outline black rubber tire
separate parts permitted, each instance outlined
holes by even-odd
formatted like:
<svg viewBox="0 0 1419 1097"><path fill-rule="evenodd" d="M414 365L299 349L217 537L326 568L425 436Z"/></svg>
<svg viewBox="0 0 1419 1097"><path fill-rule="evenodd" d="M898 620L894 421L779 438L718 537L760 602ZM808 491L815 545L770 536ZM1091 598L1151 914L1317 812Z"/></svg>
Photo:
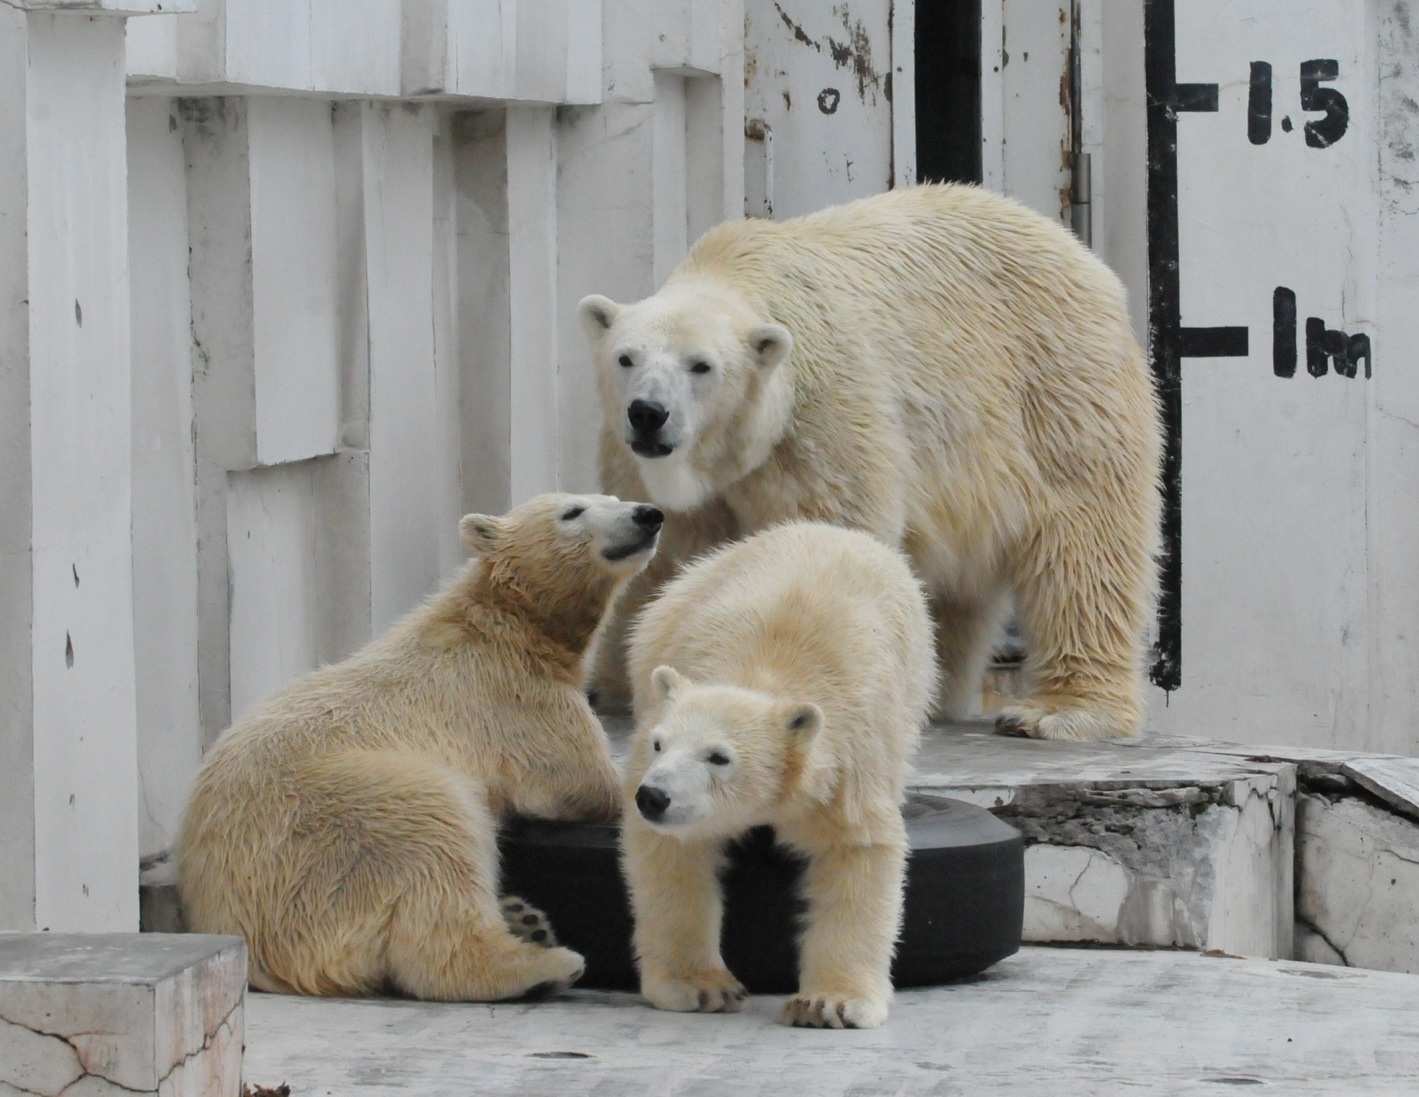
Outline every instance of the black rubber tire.
<svg viewBox="0 0 1419 1097"><path fill-rule="evenodd" d="M904 808L911 848L902 932L892 970L896 987L932 985L972 976L1019 950L1024 900L1023 841L1018 831L976 805L939 797L913 795ZM618 826L515 820L500 837L504 893L521 896L546 913L561 943L584 954L588 967L578 986L607 989L636 989L639 983L631 952L632 919L619 866ZM797 989L796 921L802 908L796 892L802 863L775 844L770 829L761 827L734 845L724 883L726 900L721 952L728 967L753 993L791 993Z"/></svg>

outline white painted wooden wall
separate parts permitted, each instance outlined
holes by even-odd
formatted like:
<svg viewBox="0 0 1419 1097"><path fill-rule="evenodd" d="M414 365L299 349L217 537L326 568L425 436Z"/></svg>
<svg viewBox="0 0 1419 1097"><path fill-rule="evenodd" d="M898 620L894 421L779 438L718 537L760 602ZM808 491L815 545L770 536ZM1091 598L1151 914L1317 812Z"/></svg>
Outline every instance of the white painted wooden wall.
<svg viewBox="0 0 1419 1097"><path fill-rule="evenodd" d="M6 0L0 17L0 434L6 454L0 485L0 929L136 929L138 862L168 848L204 746L266 693L321 661L344 656L436 588L462 560L455 522L467 510L499 511L543 489L594 489L597 403L574 303L588 292L644 296L705 227L742 211L742 2L724 0Z"/></svg>

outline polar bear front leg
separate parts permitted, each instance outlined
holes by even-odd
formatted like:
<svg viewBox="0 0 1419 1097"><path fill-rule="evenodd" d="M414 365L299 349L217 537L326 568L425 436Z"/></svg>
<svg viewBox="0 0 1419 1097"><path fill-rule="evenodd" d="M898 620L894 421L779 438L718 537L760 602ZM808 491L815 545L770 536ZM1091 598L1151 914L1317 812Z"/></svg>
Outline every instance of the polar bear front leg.
<svg viewBox="0 0 1419 1097"><path fill-rule="evenodd" d="M901 916L906 858L905 826L899 838L872 845L830 847L811 853L803 882L808 914L802 939L799 993L785 1002L782 1023L801 1027L874 1028L885 1022L892 993L890 967Z"/></svg>
<svg viewBox="0 0 1419 1097"><path fill-rule="evenodd" d="M657 833L628 812L623 828L624 864L635 922L633 942L641 976L641 994L658 1009L687 1012L732 1012L741 1009L748 992L724 965L719 949L723 904L718 875L724 862L723 842L685 841Z"/></svg>

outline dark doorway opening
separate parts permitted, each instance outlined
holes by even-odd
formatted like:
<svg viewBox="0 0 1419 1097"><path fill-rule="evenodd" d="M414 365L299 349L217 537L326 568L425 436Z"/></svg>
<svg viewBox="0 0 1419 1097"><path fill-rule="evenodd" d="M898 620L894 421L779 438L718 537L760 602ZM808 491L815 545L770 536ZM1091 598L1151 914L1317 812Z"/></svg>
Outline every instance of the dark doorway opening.
<svg viewBox="0 0 1419 1097"><path fill-rule="evenodd" d="M982 182L980 79L981 45L981 0L915 0L915 24L917 179L919 182Z"/></svg>

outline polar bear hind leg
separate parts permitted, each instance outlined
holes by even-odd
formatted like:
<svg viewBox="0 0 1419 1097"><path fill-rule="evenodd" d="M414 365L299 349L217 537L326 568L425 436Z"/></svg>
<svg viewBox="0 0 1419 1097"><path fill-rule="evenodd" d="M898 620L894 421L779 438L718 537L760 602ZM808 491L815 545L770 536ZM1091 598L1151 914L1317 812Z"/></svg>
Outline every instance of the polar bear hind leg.
<svg viewBox="0 0 1419 1097"><path fill-rule="evenodd" d="M1027 649L1026 677L1032 691L1018 703L1004 707L996 719L1000 733L1055 740L1090 740L1137 735L1142 720L1141 669L1142 636L1151 600L1152 563L1145 549L1130 547L1126 538L1100 543L1097 516L1061 514L1036 535L1022 561L1016 585L1017 611Z"/></svg>
<svg viewBox="0 0 1419 1097"><path fill-rule="evenodd" d="M522 941L510 931L497 897L498 868L495 825L479 785L435 760L399 751L355 751L311 761L300 785L305 796L297 857L303 898L311 902L307 957L319 976L320 993L366 994L389 990L428 1000L495 1001L571 984L584 972L584 960L573 951Z"/></svg>

